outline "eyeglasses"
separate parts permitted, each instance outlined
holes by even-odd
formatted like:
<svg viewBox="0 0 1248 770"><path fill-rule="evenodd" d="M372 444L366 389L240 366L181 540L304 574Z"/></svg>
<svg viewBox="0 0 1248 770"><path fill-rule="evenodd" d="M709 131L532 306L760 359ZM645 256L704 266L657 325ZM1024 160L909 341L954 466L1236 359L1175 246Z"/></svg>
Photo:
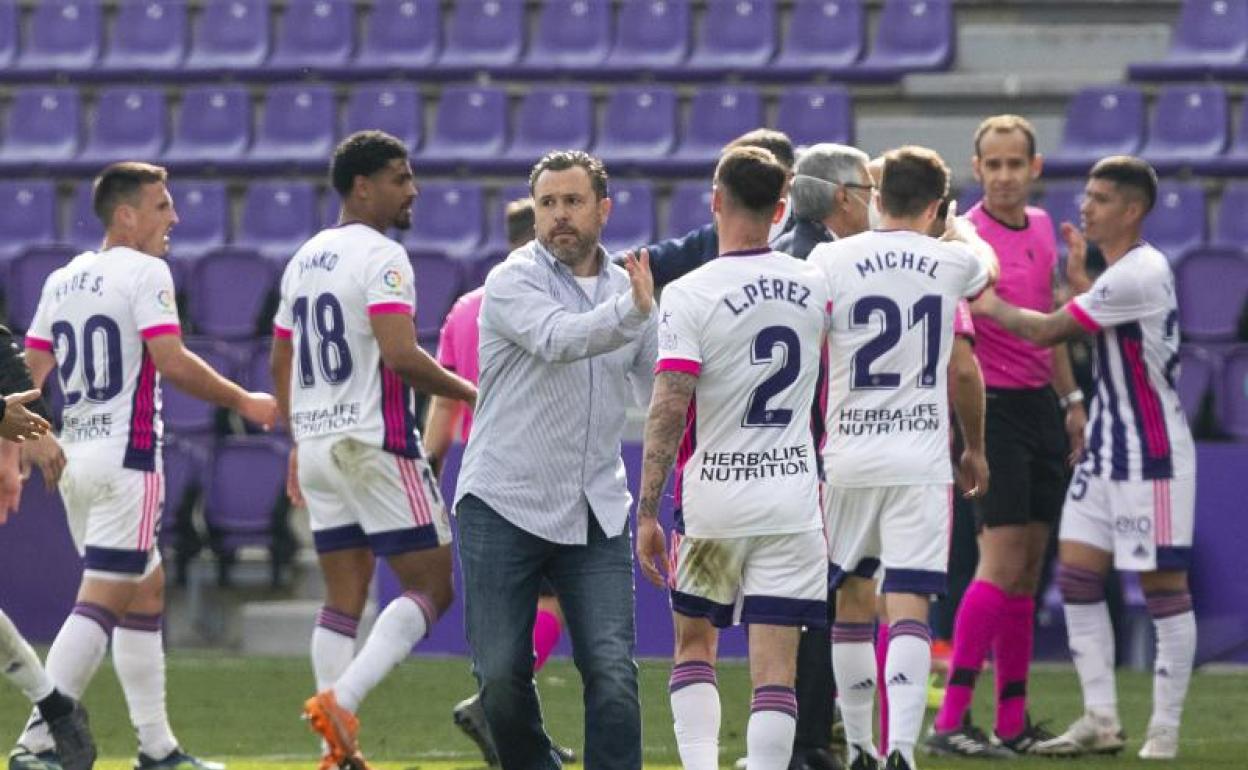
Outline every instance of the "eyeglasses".
<svg viewBox="0 0 1248 770"><path fill-rule="evenodd" d="M845 182L840 185L847 188L861 189L871 191L875 190L875 185L849 182Z"/></svg>

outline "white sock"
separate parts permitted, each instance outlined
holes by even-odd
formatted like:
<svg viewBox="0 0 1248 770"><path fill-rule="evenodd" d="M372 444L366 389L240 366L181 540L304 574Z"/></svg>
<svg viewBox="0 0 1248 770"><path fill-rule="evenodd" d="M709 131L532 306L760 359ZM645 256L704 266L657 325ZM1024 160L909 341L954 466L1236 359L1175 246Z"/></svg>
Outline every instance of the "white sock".
<svg viewBox="0 0 1248 770"><path fill-rule="evenodd" d="M891 624L889 630L889 643L885 665L885 676L889 706L889 752L899 751L912 768L915 764L914 748L919 736L925 712L928 682L931 669L931 651L930 632L926 623L913 620L900 620Z"/></svg>
<svg viewBox="0 0 1248 770"><path fill-rule="evenodd" d="M1179 727L1183 708L1191 676L1196 647L1196 624L1189 592L1148 595L1146 600L1156 630L1157 650L1154 673L1153 708L1149 726Z"/></svg>
<svg viewBox="0 0 1248 770"><path fill-rule="evenodd" d="M837 692L850 757L854 756L854 746L869 750L873 757L877 754L873 741L873 713L877 687L874 639L875 624L837 622L833 624L831 653Z"/></svg>
<svg viewBox="0 0 1248 770"><path fill-rule="evenodd" d="M160 614L148 615L127 614L113 633L112 660L128 706L130 718L139 738L139 750L150 758L161 759L167 756L179 746L170 726L166 706L165 658Z"/></svg>
<svg viewBox="0 0 1248 770"><path fill-rule="evenodd" d="M14 683L33 704L50 696L55 687L33 650L6 614L0 611L0 668L8 679Z"/></svg>
<svg viewBox="0 0 1248 770"><path fill-rule="evenodd" d="M682 766L687 770L716 770L719 766L719 747L718 736L721 719L721 706L713 664L705 661L687 661L674 665L669 681L670 702L674 720L674 730Z"/></svg>
<svg viewBox="0 0 1248 770"><path fill-rule="evenodd" d="M332 687L343 674L352 661L355 651L355 643L358 627L358 619L326 606L319 610L311 641L311 658L318 692Z"/></svg>
<svg viewBox="0 0 1248 770"><path fill-rule="evenodd" d="M106 608L91 603L78 603L60 629L48 653L45 669L49 677L60 691L71 698L80 699L103 659L108 646L110 634L118 619ZM54 745L49 731L35 710L17 742L34 753L51 750Z"/></svg>
<svg viewBox="0 0 1248 770"><path fill-rule="evenodd" d="M425 595L410 590L392 601L379 616L363 648L332 687L338 702L346 710L355 712L366 696L392 668L409 655L414 645L424 638L437 614L432 603Z"/></svg>
<svg viewBox="0 0 1248 770"><path fill-rule="evenodd" d="M791 758L796 727L797 704L793 688L780 685L764 685L754 689L750 715L747 727L747 770L787 770Z"/></svg>
<svg viewBox="0 0 1248 770"><path fill-rule="evenodd" d="M1085 707L1088 711L1117 719L1115 671L1114 673L1114 638L1107 605L1103 600L1095 603L1064 604L1064 608L1068 633L1069 645L1081 685Z"/></svg>

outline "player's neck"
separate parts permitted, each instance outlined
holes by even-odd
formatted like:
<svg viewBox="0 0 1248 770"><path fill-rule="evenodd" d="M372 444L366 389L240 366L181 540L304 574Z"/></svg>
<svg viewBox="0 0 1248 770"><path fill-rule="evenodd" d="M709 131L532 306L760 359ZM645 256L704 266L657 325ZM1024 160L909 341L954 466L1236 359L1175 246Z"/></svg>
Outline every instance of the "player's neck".
<svg viewBox="0 0 1248 770"><path fill-rule="evenodd" d="M1122 258L1141 241L1141 234L1138 229L1125 232L1117 238L1104 240L1098 243L1108 265L1112 265Z"/></svg>
<svg viewBox="0 0 1248 770"><path fill-rule="evenodd" d="M1009 207L1003 207L992 203L986 198L983 202L983 209L993 219L1009 228L1020 229L1024 228L1027 224L1026 204Z"/></svg>
<svg viewBox="0 0 1248 770"><path fill-rule="evenodd" d="M358 211L349 205L344 204L340 210L338 221L339 226L352 223L356 223L363 224L374 229L383 234L385 234L388 228L388 223L379 218L370 217L366 212Z"/></svg>
<svg viewBox="0 0 1248 770"><path fill-rule="evenodd" d="M769 246L768 236L770 227L759 227L756 222L742 223L735 223L731 221L724 221L722 217L717 224L720 254L765 249Z"/></svg>
<svg viewBox="0 0 1248 770"><path fill-rule="evenodd" d="M890 231L908 231L925 235L928 231L930 222L923 217L899 218L893 217L886 214L881 219L879 230Z"/></svg>
<svg viewBox="0 0 1248 770"><path fill-rule="evenodd" d="M129 237L113 233L107 233L101 247L101 251L105 251L113 248L122 247L142 252L143 251L135 241Z"/></svg>

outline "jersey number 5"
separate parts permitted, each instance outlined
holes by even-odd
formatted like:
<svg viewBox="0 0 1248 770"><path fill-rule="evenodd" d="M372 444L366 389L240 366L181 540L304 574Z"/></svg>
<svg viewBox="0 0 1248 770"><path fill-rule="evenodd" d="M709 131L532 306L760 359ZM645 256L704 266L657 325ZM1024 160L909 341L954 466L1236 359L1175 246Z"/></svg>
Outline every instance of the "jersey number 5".
<svg viewBox="0 0 1248 770"><path fill-rule="evenodd" d="M345 335L346 331L345 320L341 305L333 294L321 294L312 302L305 296L298 297L292 305L292 313L299 331L298 360L298 374L301 387L308 388L315 386L314 367L310 332L313 328L317 336L316 357L320 372L325 382L335 384L346 381L352 373L353 363ZM313 308L309 320L309 303Z"/></svg>

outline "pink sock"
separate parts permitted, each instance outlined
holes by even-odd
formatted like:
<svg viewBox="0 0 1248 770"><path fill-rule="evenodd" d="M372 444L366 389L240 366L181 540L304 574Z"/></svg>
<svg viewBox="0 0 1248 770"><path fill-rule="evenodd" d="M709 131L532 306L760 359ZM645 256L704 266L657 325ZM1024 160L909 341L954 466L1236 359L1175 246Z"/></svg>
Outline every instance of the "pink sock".
<svg viewBox="0 0 1248 770"><path fill-rule="evenodd" d="M1025 729L1026 699L1026 688L1034 639L1034 598L1029 595L1011 595L1007 597L993 644L997 701L996 730L998 736L1005 738L1016 738Z"/></svg>
<svg viewBox="0 0 1248 770"><path fill-rule="evenodd" d="M888 648L889 634L889 624L882 622L878 625L875 651L876 655L877 681L881 685L877 687L877 694L879 702L878 722L880 741L879 746L881 756L888 756L889 735L888 706L887 688L882 684L886 682L885 675L885 666Z"/></svg>
<svg viewBox="0 0 1248 770"><path fill-rule="evenodd" d="M945 732L959 728L971 703L976 679L981 670L990 645L995 635L1008 598L1001 589L986 581L975 580L969 586L958 609L955 620L950 673L943 702L934 723L935 730Z"/></svg>
<svg viewBox="0 0 1248 770"><path fill-rule="evenodd" d="M561 627L557 614L544 610L539 610L535 619L533 635L533 643L535 655L534 672L542 669L561 636Z"/></svg>

